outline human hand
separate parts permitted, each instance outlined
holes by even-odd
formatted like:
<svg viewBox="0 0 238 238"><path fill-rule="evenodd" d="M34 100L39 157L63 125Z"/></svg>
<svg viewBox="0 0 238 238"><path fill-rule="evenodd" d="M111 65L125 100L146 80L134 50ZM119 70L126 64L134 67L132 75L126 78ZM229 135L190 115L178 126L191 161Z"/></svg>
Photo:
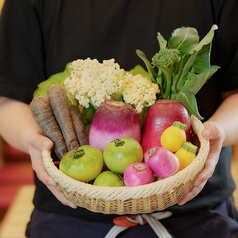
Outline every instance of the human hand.
<svg viewBox="0 0 238 238"><path fill-rule="evenodd" d="M30 136L29 141L29 152L31 159L32 163L32 167L36 174L39 180L43 182L56 198L63 204L69 206L73 208L77 208L77 205L66 199L63 194L56 189L57 184L49 175L45 169L42 158L42 150L51 150L53 146L53 142L39 133L35 133Z"/></svg>
<svg viewBox="0 0 238 238"><path fill-rule="evenodd" d="M203 170L200 172L196 178L193 183L193 188L186 195L182 197L178 203L180 205L182 205L191 200L202 190L205 185L207 181L212 175L214 171L219 159L219 155L221 150L225 135L223 129L216 123L212 121L208 121L203 124L205 128L202 132L202 136L206 139L210 141L210 150Z"/></svg>

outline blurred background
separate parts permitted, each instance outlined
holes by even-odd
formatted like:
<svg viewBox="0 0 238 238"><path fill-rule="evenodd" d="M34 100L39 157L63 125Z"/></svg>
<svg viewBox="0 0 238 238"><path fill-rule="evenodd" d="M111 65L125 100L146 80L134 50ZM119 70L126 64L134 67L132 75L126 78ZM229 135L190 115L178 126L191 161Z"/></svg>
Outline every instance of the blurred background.
<svg viewBox="0 0 238 238"><path fill-rule="evenodd" d="M28 155L24 153L17 150L6 143L0 137L0 219L2 219L16 196L20 188L25 185L33 185L33 174L30 159Z"/></svg>

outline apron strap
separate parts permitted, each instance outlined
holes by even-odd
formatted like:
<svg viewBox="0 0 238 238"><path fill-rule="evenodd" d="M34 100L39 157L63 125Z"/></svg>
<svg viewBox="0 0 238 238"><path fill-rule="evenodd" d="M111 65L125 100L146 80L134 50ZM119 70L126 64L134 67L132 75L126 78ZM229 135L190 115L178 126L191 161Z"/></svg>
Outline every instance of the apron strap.
<svg viewBox="0 0 238 238"><path fill-rule="evenodd" d="M118 234L131 227L133 227L139 225L143 225L148 223L154 231L159 238L172 238L172 237L167 230L162 224L159 220L167 218L171 216L173 212L166 211L164 212L157 212L148 214L132 215L120 216L116 217L113 221L115 225L111 228L105 237L106 238L116 238Z"/></svg>

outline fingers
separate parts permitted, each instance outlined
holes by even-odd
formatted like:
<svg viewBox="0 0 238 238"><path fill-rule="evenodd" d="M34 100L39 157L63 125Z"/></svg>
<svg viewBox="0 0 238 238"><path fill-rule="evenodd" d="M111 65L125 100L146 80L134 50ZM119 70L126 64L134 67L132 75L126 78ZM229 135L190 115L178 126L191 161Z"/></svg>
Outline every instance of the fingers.
<svg viewBox="0 0 238 238"><path fill-rule="evenodd" d="M219 157L219 153L212 153L211 155L210 153L205 163L204 168L198 175L195 179L193 183L193 187L190 192L183 197L181 199L178 203L180 205L182 205L194 198L202 190L205 185L207 181L212 175L215 169Z"/></svg>
<svg viewBox="0 0 238 238"><path fill-rule="evenodd" d="M45 168L42 161L42 157L41 153L35 153L33 150L32 154L34 154L34 159L32 156L32 166L39 180L43 182L57 199L63 204L69 206L73 208L77 208L77 205L66 199L62 193L61 193L56 189L57 183L48 173Z"/></svg>
<svg viewBox="0 0 238 238"><path fill-rule="evenodd" d="M64 195L60 192L53 186L47 186L48 188L52 193L63 205L70 206L70 207L75 209L76 207L77 209L77 205L74 203L66 199Z"/></svg>
<svg viewBox="0 0 238 238"><path fill-rule="evenodd" d="M178 203L180 205L182 205L191 200L200 193L203 188L205 185L207 181L212 175L214 171L215 167L215 162L214 164L213 160L210 160L206 162L204 170L199 174L198 175L194 181L193 186L193 187L189 193L188 193L183 197L181 199Z"/></svg>
<svg viewBox="0 0 238 238"><path fill-rule="evenodd" d="M206 180L205 182L201 183L196 186L193 187L189 192L190 193L188 193L179 200L178 205L183 205L189 201L191 200L198 195L205 185L206 184Z"/></svg>
<svg viewBox="0 0 238 238"><path fill-rule="evenodd" d="M198 175L194 181L194 186L196 186L201 183L206 182L212 175L215 169L216 165L218 161L218 158L215 154L214 156L210 156L210 158L208 158L205 164L203 171L199 174Z"/></svg>
<svg viewBox="0 0 238 238"><path fill-rule="evenodd" d="M216 122L208 121L204 123L205 128L202 132L202 136L206 139L210 141L210 149L209 154L206 161L204 165L204 169L200 172L196 178L193 183L193 188L184 197L183 196L177 204L182 205L194 198L203 188L208 180L212 175L214 171L219 159L219 155L221 150L223 138L224 138L224 134L223 129L219 127Z"/></svg>
<svg viewBox="0 0 238 238"><path fill-rule="evenodd" d="M43 164L42 157L42 151L43 149L47 150L51 150L53 146L53 144L51 140L50 140L46 137L40 134L33 134L29 139L29 153L31 157L32 163L32 167L35 172L36 172L37 176L45 185L50 186L56 186L57 184L48 174Z"/></svg>
<svg viewBox="0 0 238 238"><path fill-rule="evenodd" d="M202 130L202 135L205 139L210 140L223 140L225 136L225 132L223 128L219 125L216 123L212 121L207 121L204 123L204 127L205 127L203 131Z"/></svg>
<svg viewBox="0 0 238 238"><path fill-rule="evenodd" d="M43 164L42 155L42 150L51 150L53 146L53 144L51 140L50 140L46 137L38 133L33 135L29 138L29 153L31 157L32 163L32 167L36 174L39 180L43 182L57 199L63 204L69 206L73 208L77 208L77 205L70 201L66 199L64 195L56 189L57 183L53 180L46 170Z"/></svg>
<svg viewBox="0 0 238 238"><path fill-rule="evenodd" d="M53 142L48 138L40 134L34 134L29 137L29 145L32 146L40 151L45 150L51 150L53 146Z"/></svg>
<svg viewBox="0 0 238 238"><path fill-rule="evenodd" d="M45 168L43 164L34 164L35 166L33 168L36 173L37 176L39 180L43 182L46 186L50 186L55 187L57 186L57 184L48 173L45 169Z"/></svg>
<svg viewBox="0 0 238 238"><path fill-rule="evenodd" d="M77 205L70 201L65 198L63 194L56 189L57 184L49 175L45 169L44 165L40 163L36 163L36 168L34 169L36 172L38 179L43 182L57 199L63 204L71 207L72 208L77 208Z"/></svg>

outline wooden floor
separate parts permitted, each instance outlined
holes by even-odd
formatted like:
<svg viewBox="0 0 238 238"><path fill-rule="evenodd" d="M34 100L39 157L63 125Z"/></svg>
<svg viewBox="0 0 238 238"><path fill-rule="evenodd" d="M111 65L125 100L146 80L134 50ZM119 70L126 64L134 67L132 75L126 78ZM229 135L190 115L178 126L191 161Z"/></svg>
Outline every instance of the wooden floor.
<svg viewBox="0 0 238 238"><path fill-rule="evenodd" d="M12 204L8 210L0 226L0 238L25 238L25 232L26 226L30 218L31 213L33 209L32 198L33 198L34 190L35 189L34 185L25 185L20 188L20 189Z"/></svg>
<svg viewBox="0 0 238 238"><path fill-rule="evenodd" d="M26 225L29 220L31 212L33 207L32 202L34 187L33 172L29 156L23 153L18 151L2 142L0 137L0 238L20 238L24 237L25 229Z"/></svg>
<svg viewBox="0 0 238 238"><path fill-rule="evenodd" d="M233 155L231 168L232 174L236 184L236 189L234 193L235 204L238 210L238 145L236 145L235 147L234 145L233 151Z"/></svg>

